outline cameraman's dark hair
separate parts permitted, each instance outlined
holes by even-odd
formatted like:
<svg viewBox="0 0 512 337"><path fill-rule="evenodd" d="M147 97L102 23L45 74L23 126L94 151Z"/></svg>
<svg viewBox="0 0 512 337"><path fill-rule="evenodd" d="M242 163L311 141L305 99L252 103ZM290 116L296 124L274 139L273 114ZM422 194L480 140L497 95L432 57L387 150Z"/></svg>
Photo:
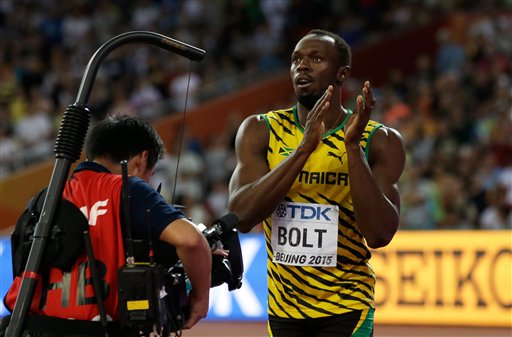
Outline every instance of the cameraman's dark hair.
<svg viewBox="0 0 512 337"><path fill-rule="evenodd" d="M335 33L328 31L320 29L314 29L310 31L305 35L312 35L327 36L333 38L335 42L335 46L338 51L340 58L341 64L351 66L351 59L352 57L351 48L348 44L342 37Z"/></svg>
<svg viewBox="0 0 512 337"><path fill-rule="evenodd" d="M109 116L95 125L88 136L86 148L86 155L88 160L93 160L98 157L104 157L108 158L114 162L119 162L123 160L128 160L134 156L144 151L148 151L148 168L153 168L163 153L163 143L160 137L154 128L150 123L139 117L117 114L118 115Z"/></svg>

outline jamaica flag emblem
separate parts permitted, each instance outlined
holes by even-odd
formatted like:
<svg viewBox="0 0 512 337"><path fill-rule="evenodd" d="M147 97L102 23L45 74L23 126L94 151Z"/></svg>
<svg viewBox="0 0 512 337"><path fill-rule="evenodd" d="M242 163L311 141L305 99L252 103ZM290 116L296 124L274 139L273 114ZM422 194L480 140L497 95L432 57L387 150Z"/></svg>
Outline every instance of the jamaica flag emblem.
<svg viewBox="0 0 512 337"><path fill-rule="evenodd" d="M290 155L293 151L295 149L291 148L285 148L281 147L279 150L279 154L285 156L286 156Z"/></svg>

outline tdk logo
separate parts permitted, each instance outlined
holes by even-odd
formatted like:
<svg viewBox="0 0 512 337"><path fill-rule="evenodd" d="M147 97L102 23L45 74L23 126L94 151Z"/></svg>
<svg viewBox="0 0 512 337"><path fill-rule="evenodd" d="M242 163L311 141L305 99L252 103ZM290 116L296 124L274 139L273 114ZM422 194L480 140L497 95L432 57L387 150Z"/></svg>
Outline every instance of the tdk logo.
<svg viewBox="0 0 512 337"><path fill-rule="evenodd" d="M289 219L308 220L326 221L330 222L331 218L327 215L332 209L331 207L319 206L316 205L312 206L307 205L285 204L280 204L276 210L276 216L283 218L287 217L289 215Z"/></svg>

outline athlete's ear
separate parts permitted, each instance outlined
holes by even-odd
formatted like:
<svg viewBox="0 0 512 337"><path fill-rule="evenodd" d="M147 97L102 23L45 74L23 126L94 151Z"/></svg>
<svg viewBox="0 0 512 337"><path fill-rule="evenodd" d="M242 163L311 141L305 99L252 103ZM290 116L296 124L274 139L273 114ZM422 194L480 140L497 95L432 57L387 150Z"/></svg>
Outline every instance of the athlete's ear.
<svg viewBox="0 0 512 337"><path fill-rule="evenodd" d="M338 69L338 70L336 78L336 84L341 86L348 77L350 73L350 66L346 65L342 66Z"/></svg>

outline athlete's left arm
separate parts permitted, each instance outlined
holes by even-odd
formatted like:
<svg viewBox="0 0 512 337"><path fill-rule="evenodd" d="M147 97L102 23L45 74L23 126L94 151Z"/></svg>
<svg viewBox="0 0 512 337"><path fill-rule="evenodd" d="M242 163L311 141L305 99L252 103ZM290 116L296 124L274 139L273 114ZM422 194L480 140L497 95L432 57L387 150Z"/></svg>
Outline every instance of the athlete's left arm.
<svg viewBox="0 0 512 337"><path fill-rule="evenodd" d="M399 227L400 196L397 184L405 165L405 151L402 137L396 130L386 127L381 127L374 134L370 143L369 164L360 146L347 147L349 159L349 174L351 193L356 220L359 228L366 240L369 247L374 248L385 247L391 240Z"/></svg>

